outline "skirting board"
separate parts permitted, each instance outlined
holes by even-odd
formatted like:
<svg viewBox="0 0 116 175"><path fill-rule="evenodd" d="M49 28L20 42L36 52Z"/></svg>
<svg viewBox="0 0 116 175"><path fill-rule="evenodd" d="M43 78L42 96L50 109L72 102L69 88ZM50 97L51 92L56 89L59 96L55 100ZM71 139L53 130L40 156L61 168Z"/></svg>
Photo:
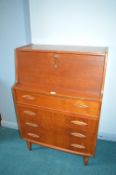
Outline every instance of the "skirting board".
<svg viewBox="0 0 116 175"><path fill-rule="evenodd" d="M98 139L112 141L116 141L116 134L103 133L99 133L98 135ZM1 122L1 126L10 128L14 129L18 129L18 126L16 122L6 121L2 120Z"/></svg>
<svg viewBox="0 0 116 175"><path fill-rule="evenodd" d="M1 126L14 129L18 129L18 126L16 122L6 121L2 120L1 122Z"/></svg>
<svg viewBox="0 0 116 175"><path fill-rule="evenodd" d="M98 139L103 140L111 141L115 141L116 143L116 134L103 133L99 133L98 135Z"/></svg>

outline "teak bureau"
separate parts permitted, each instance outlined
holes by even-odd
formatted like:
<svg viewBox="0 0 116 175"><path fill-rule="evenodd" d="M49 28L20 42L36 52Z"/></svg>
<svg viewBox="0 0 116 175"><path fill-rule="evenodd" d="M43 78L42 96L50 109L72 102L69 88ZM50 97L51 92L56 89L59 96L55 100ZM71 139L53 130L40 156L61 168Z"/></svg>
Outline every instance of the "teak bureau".
<svg viewBox="0 0 116 175"><path fill-rule="evenodd" d="M31 149L33 143L76 154L83 156L85 165L88 165L88 158L94 155L95 151L98 128L102 101L107 58L107 48L99 47L86 47L66 46L44 45L32 45L34 44L21 47L16 49L16 82L13 88L14 99L20 132L22 138L27 141L28 148Z"/></svg>

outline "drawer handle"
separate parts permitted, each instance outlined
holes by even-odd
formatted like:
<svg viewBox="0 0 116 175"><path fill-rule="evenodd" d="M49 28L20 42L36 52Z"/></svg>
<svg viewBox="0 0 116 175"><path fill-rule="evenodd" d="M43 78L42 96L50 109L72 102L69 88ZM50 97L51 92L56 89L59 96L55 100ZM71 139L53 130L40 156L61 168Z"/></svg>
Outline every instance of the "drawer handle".
<svg viewBox="0 0 116 175"><path fill-rule="evenodd" d="M77 148L82 149L84 149L87 148L83 145L75 144L71 144L71 146Z"/></svg>
<svg viewBox="0 0 116 175"><path fill-rule="evenodd" d="M71 123L82 126L87 126L88 124L82 121L74 120L72 121L71 122Z"/></svg>
<svg viewBox="0 0 116 175"><path fill-rule="evenodd" d="M35 116L36 114L37 113L30 111L26 110L22 112L24 113L22 114L26 114L31 116Z"/></svg>
<svg viewBox="0 0 116 175"><path fill-rule="evenodd" d="M38 125L33 123L27 122L25 124L32 127L36 127L34 128L38 127Z"/></svg>
<svg viewBox="0 0 116 175"><path fill-rule="evenodd" d="M86 135L79 133L77 133L73 132L75 133L70 133L71 135L81 138L86 138Z"/></svg>
<svg viewBox="0 0 116 175"><path fill-rule="evenodd" d="M76 107L85 109L86 108L90 107L89 106L84 104L75 104Z"/></svg>
<svg viewBox="0 0 116 175"><path fill-rule="evenodd" d="M29 100L35 100L35 97L31 95L23 95L22 98Z"/></svg>
<svg viewBox="0 0 116 175"><path fill-rule="evenodd" d="M27 133L27 135L35 138L39 138L41 136L31 133Z"/></svg>
<svg viewBox="0 0 116 175"><path fill-rule="evenodd" d="M56 95L56 92L54 91L50 91L51 96L52 95Z"/></svg>

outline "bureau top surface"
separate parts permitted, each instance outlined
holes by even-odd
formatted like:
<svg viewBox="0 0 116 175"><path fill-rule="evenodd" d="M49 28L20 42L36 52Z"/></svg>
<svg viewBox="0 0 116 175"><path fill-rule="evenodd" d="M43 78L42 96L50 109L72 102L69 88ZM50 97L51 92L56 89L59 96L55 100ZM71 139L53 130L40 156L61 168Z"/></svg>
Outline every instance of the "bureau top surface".
<svg viewBox="0 0 116 175"><path fill-rule="evenodd" d="M88 54L99 55L103 55L107 54L108 50L108 48L106 47L101 47L89 46L85 46L69 45L40 45L34 44L31 44L27 45L17 48L17 50L28 51L37 51L52 52L66 52L70 53L74 52L72 53Z"/></svg>

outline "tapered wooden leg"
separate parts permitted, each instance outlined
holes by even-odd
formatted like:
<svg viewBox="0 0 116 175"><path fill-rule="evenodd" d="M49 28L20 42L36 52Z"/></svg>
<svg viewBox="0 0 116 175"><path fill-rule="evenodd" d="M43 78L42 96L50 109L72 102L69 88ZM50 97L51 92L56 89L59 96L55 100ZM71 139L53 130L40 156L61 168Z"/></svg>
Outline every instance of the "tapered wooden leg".
<svg viewBox="0 0 116 175"><path fill-rule="evenodd" d="M2 118L1 117L1 113L0 116L0 128L1 126L1 122Z"/></svg>
<svg viewBox="0 0 116 175"><path fill-rule="evenodd" d="M88 165L88 163L89 157L88 156L84 156L84 165Z"/></svg>
<svg viewBox="0 0 116 175"><path fill-rule="evenodd" d="M27 141L27 146L29 150L32 150L32 143Z"/></svg>

